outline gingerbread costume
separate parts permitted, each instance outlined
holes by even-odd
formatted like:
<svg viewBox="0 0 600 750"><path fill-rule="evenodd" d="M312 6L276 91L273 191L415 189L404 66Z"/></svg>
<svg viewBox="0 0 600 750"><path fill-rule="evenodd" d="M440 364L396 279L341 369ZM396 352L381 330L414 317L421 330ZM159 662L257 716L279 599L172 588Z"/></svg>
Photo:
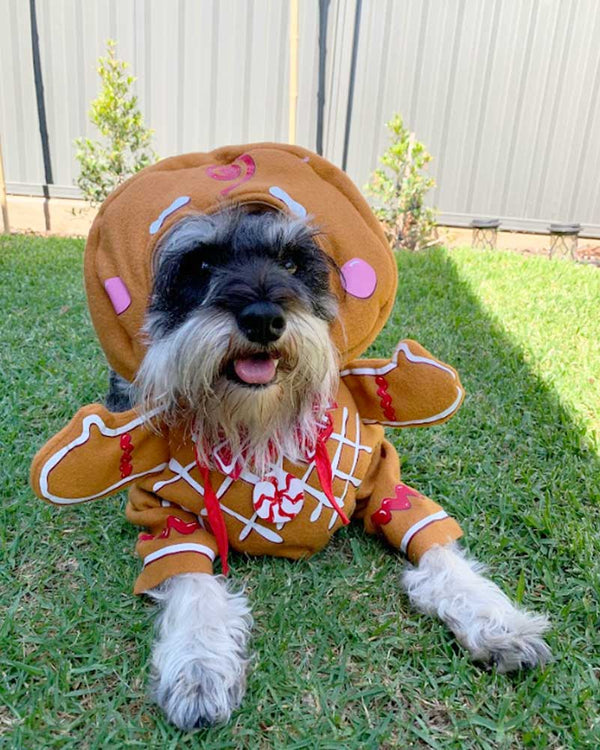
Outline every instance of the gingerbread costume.
<svg viewBox="0 0 600 750"><path fill-rule="evenodd" d="M137 549L145 564L135 586L136 593L145 592L173 574L211 571L217 554L226 572L228 547L242 552L299 558L323 548L333 533L351 518L361 518L368 533L378 532L415 562L432 544L449 542L461 536L460 527L437 504L402 483L396 450L384 439L383 426L404 427L433 425L447 420L460 407L464 394L456 372L411 340L401 342L390 360L355 360L377 336L392 309L397 283L396 264L380 227L361 195L345 174L320 157L300 147L265 143L219 149L207 154L193 154L167 159L140 172L117 189L102 205L89 236L85 256L85 282L92 319L110 365L125 378L132 381L145 354L141 331L152 287L153 252L164 233L188 213L212 213L232 204L263 205L312 220L323 230L316 240L341 268L343 283L332 277L340 301L339 314L331 332L343 362L338 393L322 423L318 445L305 462L294 465L282 457L262 478L240 467L224 446L214 446L215 470L199 465L193 443L177 430L150 430L147 417L134 410L113 414L100 404L85 406L35 457L30 475L38 497L58 505L78 503L106 496L130 486L127 518L148 530L140 534Z"/></svg>

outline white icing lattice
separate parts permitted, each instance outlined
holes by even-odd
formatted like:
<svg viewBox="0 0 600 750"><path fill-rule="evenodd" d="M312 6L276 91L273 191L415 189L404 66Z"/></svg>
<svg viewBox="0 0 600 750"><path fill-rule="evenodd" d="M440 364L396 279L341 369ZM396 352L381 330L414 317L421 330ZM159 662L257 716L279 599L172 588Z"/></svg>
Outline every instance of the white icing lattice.
<svg viewBox="0 0 600 750"><path fill-rule="evenodd" d="M333 431L327 443L334 441L338 444L331 462L333 484L337 478L345 483L340 494L335 496L340 508L344 507L350 485L357 489L362 480L354 475L361 451L371 454L372 450L370 446L361 443L361 422L357 412L354 419L355 431L354 440L348 437L349 410L344 406L339 432ZM268 541L275 543L283 543L283 538L277 532L283 528L284 524L264 525L256 512L247 517L228 507L222 500L234 481L243 481L254 487L264 479L249 471L244 469L237 480L225 475L215 492L220 502L222 511L241 522L243 527L239 535L239 541L243 541L253 531ZM299 479L306 499L311 498L315 501L315 506L310 516L310 521L315 522L319 519L324 508L328 508L332 513L328 526L330 530L337 520L338 514L323 491L309 484L309 479L317 467L314 459L306 467L304 474ZM189 472L196 466L194 461L185 466L171 458L168 467L175 475L167 480L156 482L153 487L153 492L158 493L162 487L181 481L186 483L203 497L204 491L202 484L194 479ZM344 472L340 466L343 450L346 445L353 450L352 464L349 473ZM282 472L283 458L280 457L271 467L271 471ZM206 517L207 511L203 509L200 516Z"/></svg>

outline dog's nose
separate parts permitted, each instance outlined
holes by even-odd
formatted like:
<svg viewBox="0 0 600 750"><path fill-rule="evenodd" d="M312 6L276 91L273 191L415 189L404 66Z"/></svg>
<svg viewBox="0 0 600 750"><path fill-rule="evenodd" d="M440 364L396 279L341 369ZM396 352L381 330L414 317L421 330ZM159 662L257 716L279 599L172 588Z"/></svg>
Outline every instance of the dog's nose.
<svg viewBox="0 0 600 750"><path fill-rule="evenodd" d="M238 323L241 330L250 341L262 344L267 344L277 340L283 334L286 324L282 308L274 303L262 301L253 303L244 308L238 316Z"/></svg>

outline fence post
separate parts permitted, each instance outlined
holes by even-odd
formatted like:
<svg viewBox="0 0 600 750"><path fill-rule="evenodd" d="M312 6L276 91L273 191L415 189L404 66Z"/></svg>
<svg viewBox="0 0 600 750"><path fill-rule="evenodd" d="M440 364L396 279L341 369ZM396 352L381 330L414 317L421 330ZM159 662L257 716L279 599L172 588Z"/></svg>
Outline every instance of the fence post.
<svg viewBox="0 0 600 750"><path fill-rule="evenodd" d="M316 151L319 155L323 155L324 116L325 102L325 93L327 65L328 17L330 0L319 0L319 59L318 80L317 103L317 121L316 144Z"/></svg>
<svg viewBox="0 0 600 750"><path fill-rule="evenodd" d="M52 167L48 132L44 91L43 77L40 50L37 17L36 0L30 0L29 6L30 12L31 39L32 51L32 61L37 104L39 127L44 167L44 182L43 186L45 227L47 232L51 229L49 203L49 185L53 183Z"/></svg>
<svg viewBox="0 0 600 750"><path fill-rule="evenodd" d="M0 138L0 203L3 220L3 231L9 234L10 230L6 191L2 150L2 143Z"/></svg>
<svg viewBox="0 0 600 750"><path fill-rule="evenodd" d="M362 5L362 0L356 0L353 37L352 44L352 53L350 71L350 75L347 104L345 126L343 152L341 169L346 171L348 158L349 145L352 116L358 52Z"/></svg>

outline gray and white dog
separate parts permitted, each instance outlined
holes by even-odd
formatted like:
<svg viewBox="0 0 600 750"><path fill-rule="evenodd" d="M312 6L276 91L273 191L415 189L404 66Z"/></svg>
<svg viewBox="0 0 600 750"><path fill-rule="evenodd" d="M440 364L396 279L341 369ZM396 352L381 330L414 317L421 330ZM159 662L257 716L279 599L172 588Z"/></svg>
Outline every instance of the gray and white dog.
<svg viewBox="0 0 600 750"><path fill-rule="evenodd" d="M314 403L326 403L338 384L339 366L328 328L336 313L336 301L328 285L333 264L314 239L314 230L304 221L271 212L228 211L209 216L194 216L181 220L163 239L157 259L153 292L146 323L147 353L135 383L129 384L113 373L107 404L112 410L124 410L141 403L147 411L159 407L166 420L195 432L200 450L225 434L233 448L252 457L257 471L273 458L273 449L293 460L303 455L303 446L315 434ZM154 695L172 723L185 730L228 720L244 695L251 611L244 593L234 593L222 578L199 573L174 576L149 594L162 605L153 657ZM542 637L548 620L515 607L499 588L481 574L482 566L470 560L454 545L429 549L416 567L407 567L402 577L402 587L417 610L440 617L476 661L495 666L502 672L545 664L551 655Z"/></svg>

